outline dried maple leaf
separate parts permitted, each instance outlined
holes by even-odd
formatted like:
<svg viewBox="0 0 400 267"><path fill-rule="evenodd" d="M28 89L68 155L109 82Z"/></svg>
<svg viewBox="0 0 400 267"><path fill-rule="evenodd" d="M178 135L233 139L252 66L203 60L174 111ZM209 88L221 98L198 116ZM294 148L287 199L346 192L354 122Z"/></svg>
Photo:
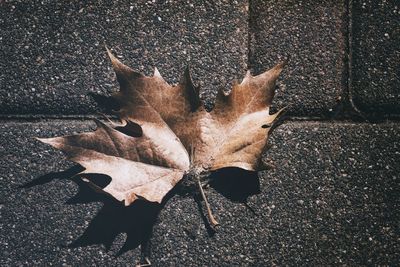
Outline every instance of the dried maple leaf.
<svg viewBox="0 0 400 267"><path fill-rule="evenodd" d="M113 95L121 108L116 113L124 124L117 127L112 127L96 120L97 130L88 133L40 140L61 150L67 154L69 159L82 165L85 169L81 174L90 173L101 173L112 177L111 181L106 187L98 189L129 205L139 198L154 202L161 202L163 198L186 174L194 176L227 167L236 167L252 171L260 170L260 158L273 122L279 114L270 115L269 110L274 94L275 83L285 63L278 64L273 68L255 77L248 72L241 84L235 84L229 94L220 92L217 98L215 107L211 112L207 112L201 102L198 90L193 84L187 68L179 84L172 87L164 80L156 68L153 77L145 76L124 65L108 50L121 90ZM206 202L212 224L217 224L210 211ZM199 181L199 187L205 200L205 196Z"/></svg>

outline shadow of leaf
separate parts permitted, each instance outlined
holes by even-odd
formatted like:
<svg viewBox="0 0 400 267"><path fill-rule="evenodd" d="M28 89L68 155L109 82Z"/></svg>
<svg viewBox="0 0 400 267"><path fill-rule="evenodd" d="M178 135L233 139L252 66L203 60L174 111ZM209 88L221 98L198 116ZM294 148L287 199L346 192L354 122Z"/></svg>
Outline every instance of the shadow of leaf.
<svg viewBox="0 0 400 267"><path fill-rule="evenodd" d="M37 185L42 185L56 179L67 179L75 182L78 186L78 193L66 202L72 205L95 202L102 202L103 206L93 219L80 237L67 247L81 247L98 244L104 245L107 251L109 250L117 236L122 233L126 233L126 239L124 245L117 253L116 257L122 254L141 245L142 253L148 253L149 240L151 236L153 227L158 217L159 212L168 200L175 194L175 190L173 190L165 196L162 204L154 203L142 200L135 201L132 205L126 207L122 203L103 193L96 192L89 184L81 179L78 174L84 169L78 165L70 168L64 171L50 173L39 177L30 182L20 186L20 188L30 188ZM95 174L91 175L85 174L85 178L89 178L92 182L95 181L97 186L104 187L110 182L111 178L105 175Z"/></svg>
<svg viewBox="0 0 400 267"><path fill-rule="evenodd" d="M83 234L68 247L81 247L98 244L101 244L105 246L106 250L110 249L116 237L121 233L126 233L127 237L123 246L117 254L117 256L122 254L141 245L145 247L151 236L152 230L162 206L162 205L139 200L134 203L130 206L126 207L120 203L111 199L103 200L103 207L92 220Z"/></svg>
<svg viewBox="0 0 400 267"><path fill-rule="evenodd" d="M74 205L95 202L102 202L103 206L91 221L88 226L80 237L68 246L73 248L99 244L104 246L106 250L110 249L118 235L122 233L126 233L126 239L124 244L116 254L118 256L128 251L137 248L140 244L142 253L142 257L149 256L150 252L150 240L154 226L158 218L159 213L171 197L184 191L179 184L165 196L161 204L149 202L144 200L138 200L129 206L125 206L110 196L96 191L86 182L79 177L79 173L84 169L80 166L76 165L64 171L50 173L39 177L21 186L23 188L29 188L38 185L42 185L56 179L67 179L75 182L78 186L78 192L65 203ZM249 196L260 193L260 189L259 180L256 172L245 171L237 168L226 168L215 172L210 177L210 185L218 192L233 202L239 202L244 203L254 214L255 212L246 203ZM206 227L209 237L213 236L216 232L209 224L208 220L203 211L202 200L198 194L193 194L194 199L197 204L200 215ZM85 174L85 178L87 178L103 189L111 180L109 176L98 174Z"/></svg>
<svg viewBox="0 0 400 267"><path fill-rule="evenodd" d="M225 197L233 202L243 203L254 215L259 215L252 207L248 205L247 200L250 196L260 193L260 185L257 172L252 171L248 171L237 168L232 167L221 169L211 174L210 179L209 185Z"/></svg>
<svg viewBox="0 0 400 267"><path fill-rule="evenodd" d="M116 110L119 110L120 108L119 104L115 100L112 96L107 96L91 92L87 94L94 99L93 100L97 103L98 107L102 109L105 112L112 112Z"/></svg>
<svg viewBox="0 0 400 267"><path fill-rule="evenodd" d="M260 185L258 177L257 172L249 171L237 168L225 168L217 171L213 173L210 177L210 186L225 197L234 202L246 203L249 196L261 193L260 192Z"/></svg>
<svg viewBox="0 0 400 267"><path fill-rule="evenodd" d="M76 165L64 171L56 172L52 172L36 178L24 184L19 186L19 188L30 188L34 186L41 185L51 182L52 180L59 179L68 179L75 176L79 173L85 169L79 165Z"/></svg>

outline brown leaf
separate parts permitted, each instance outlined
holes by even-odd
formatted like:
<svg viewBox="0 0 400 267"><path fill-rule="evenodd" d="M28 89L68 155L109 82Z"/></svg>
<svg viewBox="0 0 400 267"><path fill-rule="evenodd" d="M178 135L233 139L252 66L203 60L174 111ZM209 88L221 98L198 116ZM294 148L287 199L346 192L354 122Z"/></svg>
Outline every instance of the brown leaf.
<svg viewBox="0 0 400 267"><path fill-rule="evenodd" d="M236 167L252 171L259 170L260 157L267 140L272 124L280 112L270 116L269 110L274 94L275 83L285 63L278 64L270 70L257 76L253 76L248 72L242 83L234 85L229 95L220 91L214 111L207 112L201 103L198 87L194 86L187 67L179 84L174 86L168 85L156 68L153 77L145 76L124 65L108 50L121 90L113 95L121 108L116 112L125 125L114 128L97 121L97 131L70 136L45 139L39 139L65 152L70 159L86 168L83 173L102 173L110 176L113 180L102 190L128 205L140 197L155 202L161 202L163 198L186 173L193 169L200 171L211 171L227 167Z"/></svg>
<svg viewBox="0 0 400 267"><path fill-rule="evenodd" d="M63 151L68 155L70 160L78 163L86 169L83 173L100 173L108 175L112 178L111 182L103 190L111 195L120 201L124 201L125 205L129 205L138 198L141 197L154 202L161 202L163 197L181 179L183 175L189 168L189 158L186 151L173 133L167 129L166 134L157 136L157 133L144 131L141 137L132 137L124 134L96 120L98 128L93 132L69 136L44 139L38 139Z"/></svg>

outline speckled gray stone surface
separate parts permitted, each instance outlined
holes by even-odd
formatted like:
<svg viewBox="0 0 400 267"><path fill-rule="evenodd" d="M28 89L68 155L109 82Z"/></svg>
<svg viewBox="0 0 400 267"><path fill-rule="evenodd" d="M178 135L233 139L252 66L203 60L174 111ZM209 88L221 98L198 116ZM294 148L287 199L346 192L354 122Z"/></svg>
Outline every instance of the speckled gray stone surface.
<svg viewBox="0 0 400 267"><path fill-rule="evenodd" d="M352 7L352 84L351 86L354 103L360 110L374 115L395 114L400 114L400 20L400 1L364 0L354 0Z"/></svg>
<svg viewBox="0 0 400 267"><path fill-rule="evenodd" d="M253 0L250 7L251 16L250 25L251 39L250 66L256 74L272 67L281 60L290 57L290 62L281 76L275 102L275 106L280 107L290 105L290 114L296 116L333 116L346 86L345 55L346 51L346 15L347 9L345 1L326 0L322 1L297 1L293 0L271 1Z"/></svg>
<svg viewBox="0 0 400 267"><path fill-rule="evenodd" d="M230 177L219 186L214 185L207 190L209 201L221 226L213 236L209 236L194 200L190 196L174 195L166 203L155 224L150 244L152 266L260 266L281 265L396 265L399 257L399 193L400 154L399 125L394 123L376 124L288 122L276 129L270 142L272 146L265 154L265 160L273 163L277 167L259 174L260 193L248 197L247 204L254 212L239 201L244 189L243 182L250 183L250 176L234 179ZM140 247L132 249L120 256L114 256L123 245L125 238L135 234L129 227L145 219L148 212L134 213L114 207L105 199L95 197L90 190L80 192L80 197L73 197L79 192L77 184L68 179L55 179L61 175L52 174L35 181L36 185L29 188L18 187L48 173L63 170L73 165L63 159L63 154L31 138L75 133L88 130L95 125L88 121L53 121L32 123L2 122L0 128L0 202L1 266L30 265L86 265L121 266L132 265L140 258ZM81 242L92 245L85 247L66 247L81 236L87 237ZM110 246L110 251L104 250L100 243Z"/></svg>
<svg viewBox="0 0 400 267"><path fill-rule="evenodd" d="M98 1L94 4L75 1L38 1L2 1L0 5L0 44L1 48L0 67L0 114L25 114L29 113L56 114L82 114L93 113L99 109L88 93L107 94L118 89L111 66L105 52L105 44L114 50L123 62L151 76L155 65L167 81L173 83L178 82L186 64L190 64L195 82L201 85L206 94L213 95L220 88L229 88L233 80L244 76L247 66L247 37L248 5L247 1L142 1Z"/></svg>

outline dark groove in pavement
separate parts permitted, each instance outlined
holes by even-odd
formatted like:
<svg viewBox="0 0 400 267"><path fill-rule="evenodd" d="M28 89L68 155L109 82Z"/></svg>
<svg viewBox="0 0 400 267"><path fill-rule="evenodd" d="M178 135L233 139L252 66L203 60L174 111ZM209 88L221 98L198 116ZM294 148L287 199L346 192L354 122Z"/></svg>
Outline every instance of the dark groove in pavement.
<svg viewBox="0 0 400 267"><path fill-rule="evenodd" d="M46 120L44 121L53 120L89 120L98 119L103 120L105 116L93 114L81 115L63 115L57 114L53 115L45 114L30 114L22 115L12 114L8 115L0 114L0 121L5 121L28 122L36 122L40 120ZM351 122L354 123L381 123L400 122L400 115L391 115L384 118L380 118L374 121L344 118L332 119L323 117L309 116L300 117L292 116L284 118L284 121L315 122L345 123ZM116 116L109 116L110 119L118 120Z"/></svg>

